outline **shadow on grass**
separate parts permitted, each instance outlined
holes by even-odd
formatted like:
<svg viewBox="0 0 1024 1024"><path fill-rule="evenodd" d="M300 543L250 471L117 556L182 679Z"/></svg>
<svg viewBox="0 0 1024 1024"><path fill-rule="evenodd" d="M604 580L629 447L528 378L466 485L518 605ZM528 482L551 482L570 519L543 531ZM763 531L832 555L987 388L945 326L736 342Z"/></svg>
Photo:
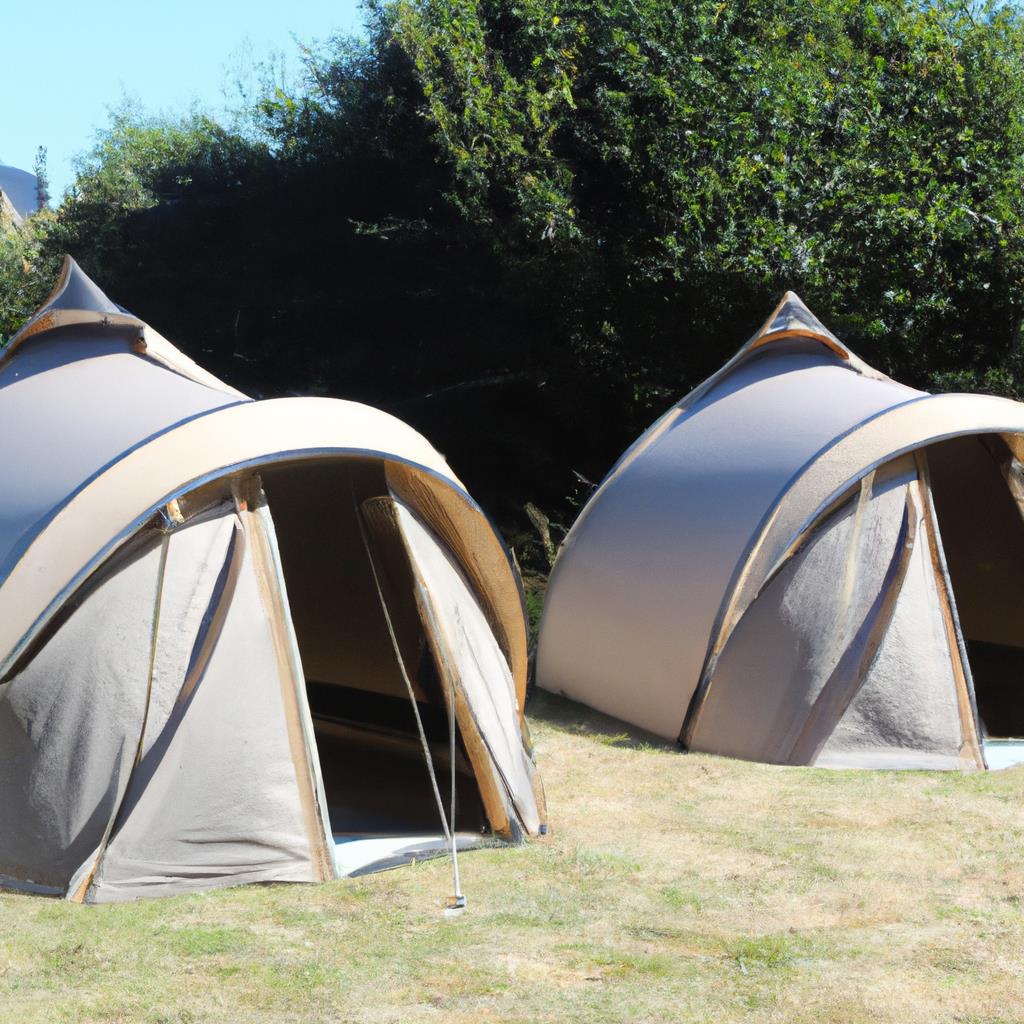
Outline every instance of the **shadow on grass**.
<svg viewBox="0 0 1024 1024"><path fill-rule="evenodd" d="M677 744L566 698L533 687L529 695L526 707L527 714L533 720L574 735L588 736L609 746L641 750L657 750L683 752Z"/></svg>

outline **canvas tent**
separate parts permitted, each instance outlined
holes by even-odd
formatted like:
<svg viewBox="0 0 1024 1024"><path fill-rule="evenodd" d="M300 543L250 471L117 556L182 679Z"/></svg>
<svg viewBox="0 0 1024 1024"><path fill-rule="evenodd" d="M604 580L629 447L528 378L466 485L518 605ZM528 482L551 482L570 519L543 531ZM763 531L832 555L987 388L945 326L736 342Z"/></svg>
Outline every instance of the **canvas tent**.
<svg viewBox="0 0 1024 1024"><path fill-rule="evenodd" d="M0 732L0 883L96 903L255 881L322 880L444 848L447 824L460 846L542 831L546 813L522 718L526 665L525 626L519 582L498 536L444 461L415 431L391 416L356 403L324 399L250 400L202 370L147 325L114 304L69 259L52 296L0 355Z"/></svg>
<svg viewBox="0 0 1024 1024"><path fill-rule="evenodd" d="M730 362L665 414L626 452L589 501L564 543L550 581L538 647L537 683L693 749L774 763L885 767L982 768L998 737L1024 737L1024 404L978 395L929 395L903 386L866 365L819 322L792 292L787 294L762 327Z"/></svg>

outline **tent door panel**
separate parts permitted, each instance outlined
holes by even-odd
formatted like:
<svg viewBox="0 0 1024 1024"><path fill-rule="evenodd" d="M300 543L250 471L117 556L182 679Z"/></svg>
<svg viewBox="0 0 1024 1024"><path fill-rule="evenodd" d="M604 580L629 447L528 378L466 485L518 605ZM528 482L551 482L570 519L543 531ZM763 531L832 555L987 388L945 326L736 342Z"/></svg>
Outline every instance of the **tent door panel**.
<svg viewBox="0 0 1024 1024"><path fill-rule="evenodd" d="M909 490L916 492L913 505L916 527L900 583L876 653L863 668L856 692L834 724L814 764L872 767L953 769L979 766L976 746L972 746L961 717L962 673L958 675L959 651L951 635L944 609L941 581L935 570L935 549L931 545L924 487L916 481Z"/></svg>
<svg viewBox="0 0 1024 1024"><path fill-rule="evenodd" d="M449 715L451 694L455 694L455 716L458 744L465 752L489 824L496 833L503 836L511 835L513 814L507 794L477 727L461 685L461 679L453 668L446 646L437 635L435 614L424 599L420 575L399 518L398 503L389 498L375 497L363 502L360 511L366 530L366 539L382 590L379 598L391 609L407 595L395 593L394 581L411 577L412 596L435 674L440 705L432 707L417 704L419 719L431 749L431 758L446 817L450 814L450 751L442 751L433 745L432 738L443 735L450 747ZM439 824L441 810L437 808L437 797L431 792L429 803Z"/></svg>
<svg viewBox="0 0 1024 1024"><path fill-rule="evenodd" d="M909 461L879 470L847 504L813 526L739 620L720 656L691 736L691 748L777 763L806 763L821 747L852 694L864 655L877 643L876 619L888 607L887 596L901 570L901 552L908 530L908 488L916 480L916 471Z"/></svg>
<svg viewBox="0 0 1024 1024"><path fill-rule="evenodd" d="M389 498L364 504L364 515L379 520L390 519L400 533L413 575L417 603L427 638L437 665L446 702L454 696L456 718L460 734L473 767L491 826L498 835L517 837L521 826L531 833L539 829L540 817L534 795L531 768L522 740L515 689L507 659L502 652L479 601L457 563L435 534L404 504ZM390 511L382 516L384 502Z"/></svg>

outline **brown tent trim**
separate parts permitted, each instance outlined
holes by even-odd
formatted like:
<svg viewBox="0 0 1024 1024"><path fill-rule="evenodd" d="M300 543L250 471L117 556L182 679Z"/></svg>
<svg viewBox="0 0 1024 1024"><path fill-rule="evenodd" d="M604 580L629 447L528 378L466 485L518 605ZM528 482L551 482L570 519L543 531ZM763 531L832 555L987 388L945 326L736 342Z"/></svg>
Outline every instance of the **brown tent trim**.
<svg viewBox="0 0 1024 1024"><path fill-rule="evenodd" d="M824 346L840 359L846 361L850 359L850 352L844 346L831 336L812 332L805 329L790 329L770 333L760 337L751 343L746 350L749 353L762 348L774 342L794 338L800 338L818 342Z"/></svg>

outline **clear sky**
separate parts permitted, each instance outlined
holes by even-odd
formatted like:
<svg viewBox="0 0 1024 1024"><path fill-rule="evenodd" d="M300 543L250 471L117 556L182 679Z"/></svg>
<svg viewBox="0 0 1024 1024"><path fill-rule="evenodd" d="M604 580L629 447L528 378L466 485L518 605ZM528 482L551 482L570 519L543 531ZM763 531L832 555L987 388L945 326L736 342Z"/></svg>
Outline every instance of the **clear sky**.
<svg viewBox="0 0 1024 1024"><path fill-rule="evenodd" d="M0 103L0 161L32 171L37 146L47 146L51 192L55 201L73 178L71 162L74 155L90 148L96 130L107 123L107 111L129 96L151 112L186 112L194 102L215 112L225 107L228 84L234 69L281 54L293 70L297 64L294 37L307 44L339 32L358 34L363 23L357 0L166 0L134 0L59 0L37 7L28 0L11 0L0 5L0 38L3 42L0 75L4 98Z"/></svg>

